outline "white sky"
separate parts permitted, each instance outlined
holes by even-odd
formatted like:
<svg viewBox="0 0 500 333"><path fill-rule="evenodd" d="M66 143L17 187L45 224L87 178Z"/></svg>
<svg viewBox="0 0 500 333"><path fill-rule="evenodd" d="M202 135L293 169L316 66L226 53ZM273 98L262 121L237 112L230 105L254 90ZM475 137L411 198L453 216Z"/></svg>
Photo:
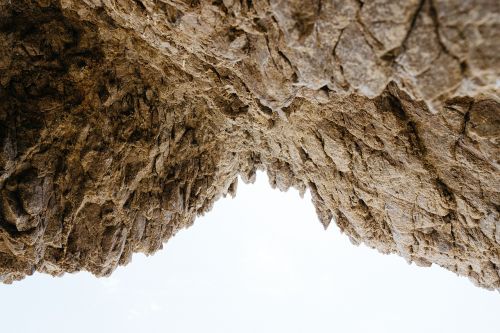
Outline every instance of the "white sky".
<svg viewBox="0 0 500 333"><path fill-rule="evenodd" d="M408 265L401 257L384 255L363 246L354 247L333 223L326 232L317 219L308 194L303 200L295 190L284 193L271 189L264 174L259 174L256 184L246 185L240 182L236 199L221 199L211 212L197 220L193 227L180 232L164 246L164 250L149 258L136 253L131 264L120 268L109 278L96 278L85 272L58 278L37 274L13 285L0 285L0 331L9 333L110 332L238 333L357 332L419 332L500 332L500 294L472 286L468 280L438 267L424 268Z"/></svg>

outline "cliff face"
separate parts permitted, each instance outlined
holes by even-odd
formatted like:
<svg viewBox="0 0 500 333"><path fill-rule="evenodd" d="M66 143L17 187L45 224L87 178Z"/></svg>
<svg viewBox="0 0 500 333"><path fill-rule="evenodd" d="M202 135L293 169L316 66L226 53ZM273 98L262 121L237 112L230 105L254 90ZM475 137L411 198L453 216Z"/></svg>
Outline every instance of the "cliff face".
<svg viewBox="0 0 500 333"><path fill-rule="evenodd" d="M251 182L257 169L266 169L273 187L310 189L319 218L326 228L332 219L355 243L364 243L384 253L394 252L419 265L428 266L434 263L465 276L481 287L500 288L500 176L499 172L500 106L498 82L500 71L500 2L494 0L352 1L217 0L0 0L0 279L8 283L38 271L56 275L84 269L103 276L129 261L133 252L153 253L178 230L191 225L196 216L209 210L220 196L236 193L237 175Z"/></svg>

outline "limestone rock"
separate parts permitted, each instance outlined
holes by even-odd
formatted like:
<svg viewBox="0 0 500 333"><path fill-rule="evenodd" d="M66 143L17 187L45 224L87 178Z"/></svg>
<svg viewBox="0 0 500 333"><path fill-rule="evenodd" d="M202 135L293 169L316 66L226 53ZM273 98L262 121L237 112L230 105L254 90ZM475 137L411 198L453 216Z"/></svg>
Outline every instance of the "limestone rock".
<svg viewBox="0 0 500 333"><path fill-rule="evenodd" d="M267 170L273 188L310 190L321 222L326 226L333 220L355 245L362 242L384 253L397 253L409 261L426 267L434 263L469 278L480 287L500 289L500 178L499 169L500 111L499 82L500 62L500 2L492 0L473 1L434 1L240 0L0 0L0 253L0 277L6 284L38 271L55 275L83 270L102 276L129 262L133 252L153 253L178 230L189 226L222 196L236 193L237 177L252 182L257 169Z"/></svg>

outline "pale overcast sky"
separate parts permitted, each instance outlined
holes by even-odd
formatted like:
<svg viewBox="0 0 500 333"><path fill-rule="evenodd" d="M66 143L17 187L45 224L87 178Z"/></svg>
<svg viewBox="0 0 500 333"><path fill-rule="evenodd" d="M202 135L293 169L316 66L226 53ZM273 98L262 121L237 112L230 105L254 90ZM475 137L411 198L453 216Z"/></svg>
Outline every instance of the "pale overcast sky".
<svg viewBox="0 0 500 333"><path fill-rule="evenodd" d="M500 332L500 294L475 287L468 280L438 267L424 268L409 265L400 257L382 255L363 246L354 247L333 223L326 232L317 220L309 195L301 200L296 190L283 193L270 188L264 175L260 173L256 184L246 185L240 182L236 199L221 199L209 214L198 219L192 228L179 232L162 250L150 258L136 253L131 264L120 268L109 278L96 278L85 272L58 278L37 274L13 285L0 285L0 308L1 332L16 333L162 332L185 333L252 333L379 332L383 333L438 332Z"/></svg>

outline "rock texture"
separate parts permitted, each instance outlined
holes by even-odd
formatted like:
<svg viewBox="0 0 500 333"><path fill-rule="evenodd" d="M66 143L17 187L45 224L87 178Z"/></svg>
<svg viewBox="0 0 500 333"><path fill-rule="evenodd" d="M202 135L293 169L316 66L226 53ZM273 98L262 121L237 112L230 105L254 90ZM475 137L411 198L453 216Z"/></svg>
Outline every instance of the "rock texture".
<svg viewBox="0 0 500 333"><path fill-rule="evenodd" d="M477 286L500 289L500 175L499 171L500 109L500 2L493 0L415 0L401 1L379 0L253 0L0 0L0 263L0 277L6 284L38 271L56 275L85 269L102 276L129 262L133 252L152 253L179 230L192 224L196 216L208 211L220 196L236 193L237 177L252 182L257 169L267 170L272 186L284 191L291 187L311 191L319 218L326 228L332 219L355 243L364 243L384 253L397 253L409 261L426 267L434 263L471 279Z"/></svg>

